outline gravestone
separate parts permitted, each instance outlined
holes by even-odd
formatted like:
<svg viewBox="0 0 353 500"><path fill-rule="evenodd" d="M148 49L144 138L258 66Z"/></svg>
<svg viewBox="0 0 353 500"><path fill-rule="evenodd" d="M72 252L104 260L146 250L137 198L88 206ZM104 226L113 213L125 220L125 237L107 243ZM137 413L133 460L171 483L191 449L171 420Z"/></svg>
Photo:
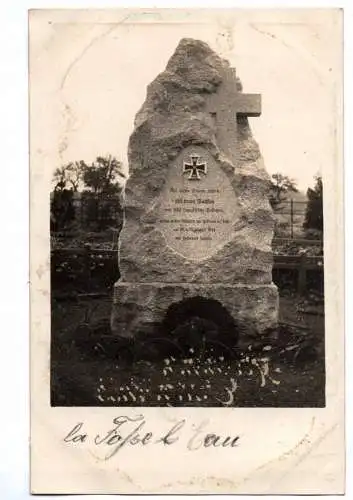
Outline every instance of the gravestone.
<svg viewBox="0 0 353 500"><path fill-rule="evenodd" d="M271 247L274 219L268 199L269 181L258 146L252 136L247 118L261 115L261 95L245 94L232 68L203 42L190 39L182 39L165 70L148 86L146 100L135 119L135 127L129 142L129 175L124 194L124 223L119 239L119 266L121 277L115 285L111 324L113 333L118 336L134 338L156 333L169 311L177 305L189 302L195 306L184 309L199 318L216 303L240 326L243 341L265 333L276 326L278 313L278 291L272 280L273 257Z"/></svg>

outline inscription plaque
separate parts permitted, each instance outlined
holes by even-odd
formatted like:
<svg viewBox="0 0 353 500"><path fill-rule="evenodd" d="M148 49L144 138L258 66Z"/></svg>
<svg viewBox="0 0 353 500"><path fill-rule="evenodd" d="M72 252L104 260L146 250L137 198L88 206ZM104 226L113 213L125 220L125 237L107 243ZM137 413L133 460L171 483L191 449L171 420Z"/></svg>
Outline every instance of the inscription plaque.
<svg viewBox="0 0 353 500"><path fill-rule="evenodd" d="M170 167L163 190L159 199L157 223L169 247L187 259L198 261L209 258L234 237L233 229L237 216L237 200L233 189L227 176L216 161L206 149L194 146L183 150Z"/></svg>

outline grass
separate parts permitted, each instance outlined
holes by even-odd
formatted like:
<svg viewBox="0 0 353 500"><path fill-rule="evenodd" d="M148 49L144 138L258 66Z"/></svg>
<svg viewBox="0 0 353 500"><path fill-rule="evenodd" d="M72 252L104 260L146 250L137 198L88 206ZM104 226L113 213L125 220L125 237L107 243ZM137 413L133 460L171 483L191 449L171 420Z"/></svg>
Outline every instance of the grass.
<svg viewBox="0 0 353 500"><path fill-rule="evenodd" d="M253 343L243 350L205 341L187 346L172 345L167 339L141 345L123 345L110 335L109 322L112 300L105 298L60 302L53 300L52 311L52 341L51 390L53 406L223 406L304 407L325 406L324 329L323 304L319 297L313 295L305 299L291 295L281 296L280 309L280 326L277 337L271 341Z"/></svg>

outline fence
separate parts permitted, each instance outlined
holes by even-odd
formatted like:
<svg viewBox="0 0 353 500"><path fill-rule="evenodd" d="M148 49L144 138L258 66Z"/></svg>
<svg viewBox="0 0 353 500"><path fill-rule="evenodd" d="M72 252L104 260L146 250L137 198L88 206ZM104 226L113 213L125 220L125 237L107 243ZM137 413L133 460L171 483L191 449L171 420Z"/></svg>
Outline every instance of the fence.
<svg viewBox="0 0 353 500"><path fill-rule="evenodd" d="M315 288L322 292L323 292L323 275L324 265L323 256L308 256L304 254L302 255L276 255L274 258L274 264L273 268L275 277L277 272L283 270L295 271L297 275L297 284L296 288L299 294L302 294L308 290L308 281L309 273L312 272L319 274ZM278 281L275 278L274 281Z"/></svg>
<svg viewBox="0 0 353 500"><path fill-rule="evenodd" d="M90 192L75 192L64 190L65 191L51 193L51 228L53 232L64 231L69 231L73 227L78 227L89 230L96 230L101 231L112 225L119 227L121 224L123 216L119 194L97 194ZM307 205L307 201L290 199L281 202L275 205L274 209L275 221L275 237L288 237L292 239L300 237L303 233L303 226Z"/></svg>
<svg viewBox="0 0 353 500"><path fill-rule="evenodd" d="M292 239L303 233L303 225L306 213L307 201L304 201L291 199L280 202L273 208L275 217L275 236L287 236Z"/></svg>
<svg viewBox="0 0 353 500"><path fill-rule="evenodd" d="M123 216L119 193L115 194L84 192L76 192L65 190L64 191L51 193L51 232L64 232L69 233L74 227L77 232L78 228L94 231L103 231L108 227L113 225L117 227L121 225Z"/></svg>
<svg viewBox="0 0 353 500"><path fill-rule="evenodd" d="M120 276L118 266L118 255L117 250L92 249L88 244L84 248L56 249L51 252L51 273L53 290L65 289L65 293L72 291L85 294L101 294L107 293ZM274 255L273 274L274 280L278 285L281 281L281 272L289 272L288 282L296 287L298 293L303 294L309 288L314 288L323 293L323 276L324 262L323 255L315 256L308 256L304 253L300 255L288 255L280 254Z"/></svg>
<svg viewBox="0 0 353 500"><path fill-rule="evenodd" d="M72 200L73 217L83 232L79 240L85 244L82 248L77 240L77 228L71 228L71 233L66 226L60 234L55 232L56 228L52 228L52 242L55 243L57 235L60 243L64 248L59 248L54 244L52 250L51 274L53 291L64 287L80 293L97 293L112 286L119 276L117 249L117 242L122 220L122 212L119 195L95 195L91 193L74 193ZM303 237L311 234L303 231L303 224L305 217L307 202L299 200L290 199L277 204L274 210L275 220L275 238L273 242L274 257L273 276L274 281L281 284L285 283L292 287L294 283L299 293L303 292L314 285L323 292L323 242L319 239L308 239ZM98 248L89 245L90 238L88 232L97 230L92 239L97 243ZM311 235L315 238L322 238L322 233L313 231ZM66 248L71 244L72 248Z"/></svg>

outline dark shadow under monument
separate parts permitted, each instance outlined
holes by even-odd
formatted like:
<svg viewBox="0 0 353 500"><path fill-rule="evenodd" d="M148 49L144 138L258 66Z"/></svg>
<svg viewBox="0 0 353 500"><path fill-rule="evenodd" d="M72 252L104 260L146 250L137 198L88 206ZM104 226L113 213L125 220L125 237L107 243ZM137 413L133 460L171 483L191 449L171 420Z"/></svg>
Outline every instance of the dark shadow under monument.
<svg viewBox="0 0 353 500"><path fill-rule="evenodd" d="M237 345L239 332L235 320L221 303L213 299L208 299L200 296L196 296L171 305L168 309L161 326L161 333L174 339L187 350L191 348L199 349L205 344L217 346L219 351L224 346L224 350L228 351L229 346L233 347Z"/></svg>

